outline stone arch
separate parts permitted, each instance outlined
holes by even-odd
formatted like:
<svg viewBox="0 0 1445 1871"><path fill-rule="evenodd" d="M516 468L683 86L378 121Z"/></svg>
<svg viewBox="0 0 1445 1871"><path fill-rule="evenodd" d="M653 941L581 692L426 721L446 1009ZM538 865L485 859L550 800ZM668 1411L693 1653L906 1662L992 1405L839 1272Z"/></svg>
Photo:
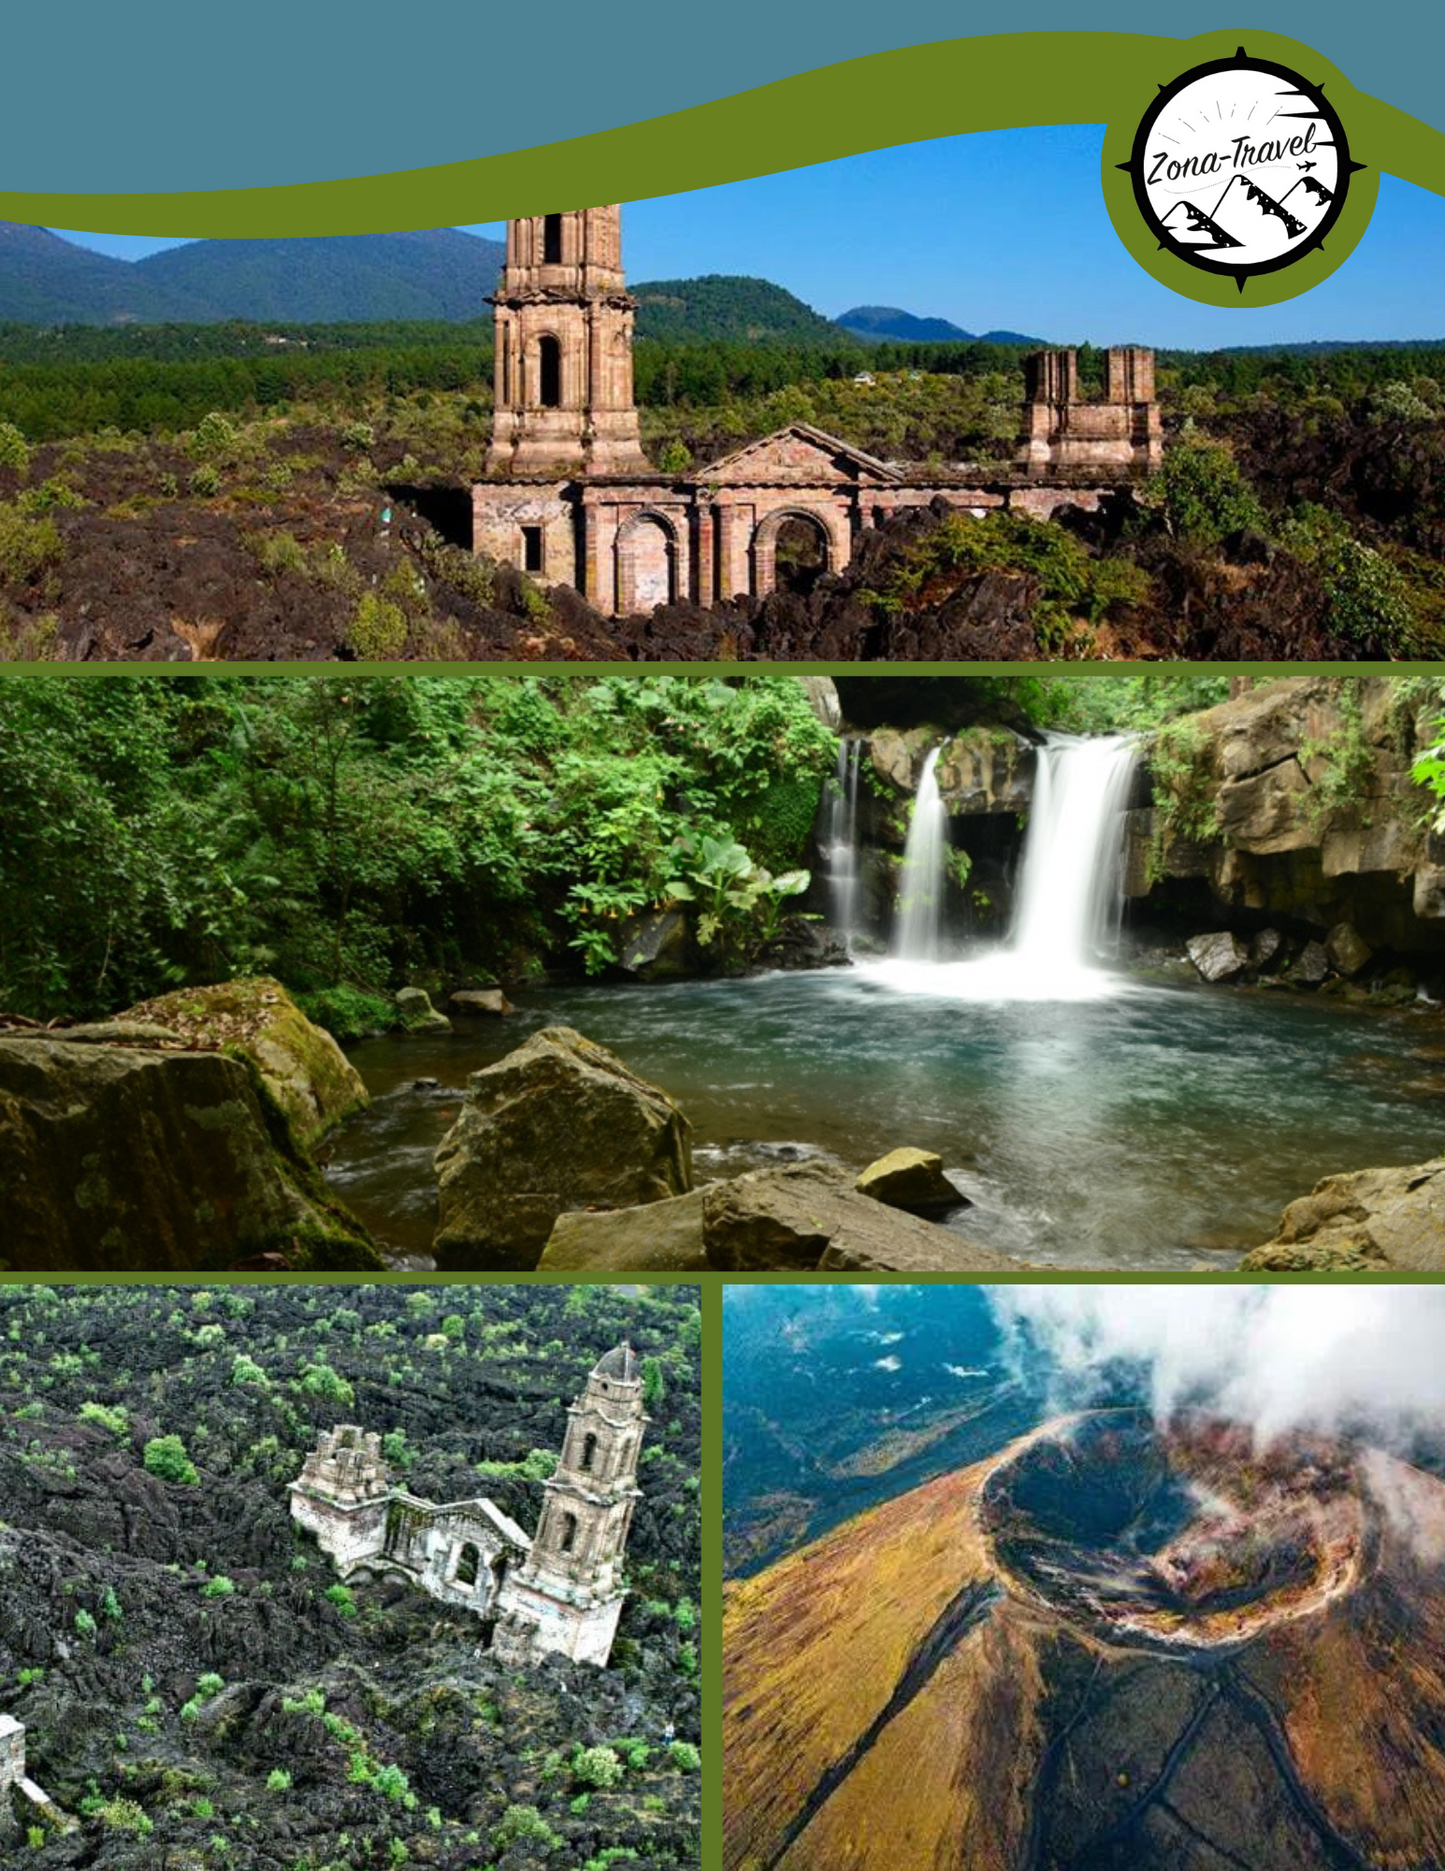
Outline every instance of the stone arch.
<svg viewBox="0 0 1445 1871"><path fill-rule="evenodd" d="M561 1514L558 1538L558 1551L564 1554L570 1554L575 1551L579 1524L577 1515L569 1511Z"/></svg>
<svg viewBox="0 0 1445 1871"><path fill-rule="evenodd" d="M476 1544L469 1541L462 1544L457 1550L453 1574L454 1582L463 1587L474 1587L478 1578L480 1566L480 1551Z"/></svg>
<svg viewBox="0 0 1445 1871"><path fill-rule="evenodd" d="M838 570L846 558L836 528L837 515L831 510L800 504L780 508L764 516L755 528L751 546L753 595L764 597L782 584L787 588L808 591L824 573ZM787 575L780 581L780 541L785 564L801 566L799 576ZM812 545L811 562L806 552L795 557L789 549L795 539L802 546Z"/></svg>
<svg viewBox="0 0 1445 1871"><path fill-rule="evenodd" d="M655 606L673 602L679 593L680 542L672 518L650 507L632 516L618 531L616 543L616 574L617 610L623 616L652 610Z"/></svg>
<svg viewBox="0 0 1445 1871"><path fill-rule="evenodd" d="M598 1446L598 1435L592 1431L587 1431L583 1439L579 1467L584 1471L592 1471L594 1464Z"/></svg>

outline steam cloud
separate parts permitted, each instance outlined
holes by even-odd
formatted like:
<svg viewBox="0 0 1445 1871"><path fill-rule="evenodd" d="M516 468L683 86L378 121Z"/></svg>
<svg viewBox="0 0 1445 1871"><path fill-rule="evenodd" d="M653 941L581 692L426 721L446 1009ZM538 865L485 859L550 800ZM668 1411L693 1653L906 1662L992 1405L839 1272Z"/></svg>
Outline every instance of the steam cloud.
<svg viewBox="0 0 1445 1871"><path fill-rule="evenodd" d="M1195 1406L1251 1428L1262 1446L1296 1429L1330 1433L1357 1431L1397 1451L1445 1425L1445 1288L1371 1285L1306 1288L1264 1287L1102 1286L988 1287L988 1297L1016 1366L1034 1377L1041 1373L1058 1408L1082 1407L1116 1383L1121 1365L1147 1384L1156 1418L1166 1420L1181 1408Z"/></svg>

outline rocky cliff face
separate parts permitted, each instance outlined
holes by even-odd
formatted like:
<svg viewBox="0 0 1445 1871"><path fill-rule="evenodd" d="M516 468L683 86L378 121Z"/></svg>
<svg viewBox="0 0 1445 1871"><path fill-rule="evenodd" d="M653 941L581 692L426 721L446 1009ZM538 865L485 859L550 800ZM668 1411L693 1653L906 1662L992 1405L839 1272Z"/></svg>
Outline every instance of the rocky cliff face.
<svg viewBox="0 0 1445 1871"><path fill-rule="evenodd" d="M1411 763L1434 741L1439 699L1398 678L1319 678L1286 679L1165 727L1150 744L1153 803L1131 814L1127 894L1158 909L1213 917L1250 931L1281 918L1322 930L1350 924L1372 945L1408 953L1445 952L1445 837L1428 831L1427 797L1411 779Z"/></svg>

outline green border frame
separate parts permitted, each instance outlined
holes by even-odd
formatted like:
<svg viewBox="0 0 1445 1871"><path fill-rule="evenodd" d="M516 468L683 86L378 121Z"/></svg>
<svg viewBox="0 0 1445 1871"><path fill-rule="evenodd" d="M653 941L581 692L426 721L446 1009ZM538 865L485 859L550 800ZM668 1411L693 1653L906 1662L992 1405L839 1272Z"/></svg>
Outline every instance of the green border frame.
<svg viewBox="0 0 1445 1871"><path fill-rule="evenodd" d="M967 132L1074 123L1127 122L1130 137L1153 86L1206 57L1197 39L1129 33L1037 31L947 39L842 61L710 102L589 135L466 161L383 174L250 189L118 194L0 190L0 219L97 231L188 236L336 235L488 221L611 200L626 202L709 187L884 148ZM1357 159L1445 194L1445 133L1353 87L1310 47L1278 35L1239 29L1205 40L1247 41L1302 70L1331 73L1332 95L1348 121Z"/></svg>

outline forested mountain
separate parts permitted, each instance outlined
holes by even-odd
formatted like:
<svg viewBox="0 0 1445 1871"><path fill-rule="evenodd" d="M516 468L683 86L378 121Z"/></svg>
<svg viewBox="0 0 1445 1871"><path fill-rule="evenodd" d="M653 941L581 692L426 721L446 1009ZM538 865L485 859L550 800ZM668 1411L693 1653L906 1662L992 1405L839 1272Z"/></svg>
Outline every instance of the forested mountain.
<svg viewBox="0 0 1445 1871"><path fill-rule="evenodd" d="M0 221L0 319L37 324L74 323L107 324L191 320L211 316L207 309L165 282L146 277L131 263L90 251L43 228Z"/></svg>
<svg viewBox="0 0 1445 1871"><path fill-rule="evenodd" d="M840 315L836 322L839 327L853 335L869 340L889 340L918 343L959 342L973 341L1008 344L1037 344L1044 341L1011 331L997 330L981 334L972 333L943 318L921 317L893 306L858 306Z"/></svg>
<svg viewBox="0 0 1445 1871"><path fill-rule="evenodd" d="M638 335L667 341L824 342L846 344L848 335L791 293L768 281L744 276L708 275L693 279L652 281L635 284L631 289L639 304Z"/></svg>

